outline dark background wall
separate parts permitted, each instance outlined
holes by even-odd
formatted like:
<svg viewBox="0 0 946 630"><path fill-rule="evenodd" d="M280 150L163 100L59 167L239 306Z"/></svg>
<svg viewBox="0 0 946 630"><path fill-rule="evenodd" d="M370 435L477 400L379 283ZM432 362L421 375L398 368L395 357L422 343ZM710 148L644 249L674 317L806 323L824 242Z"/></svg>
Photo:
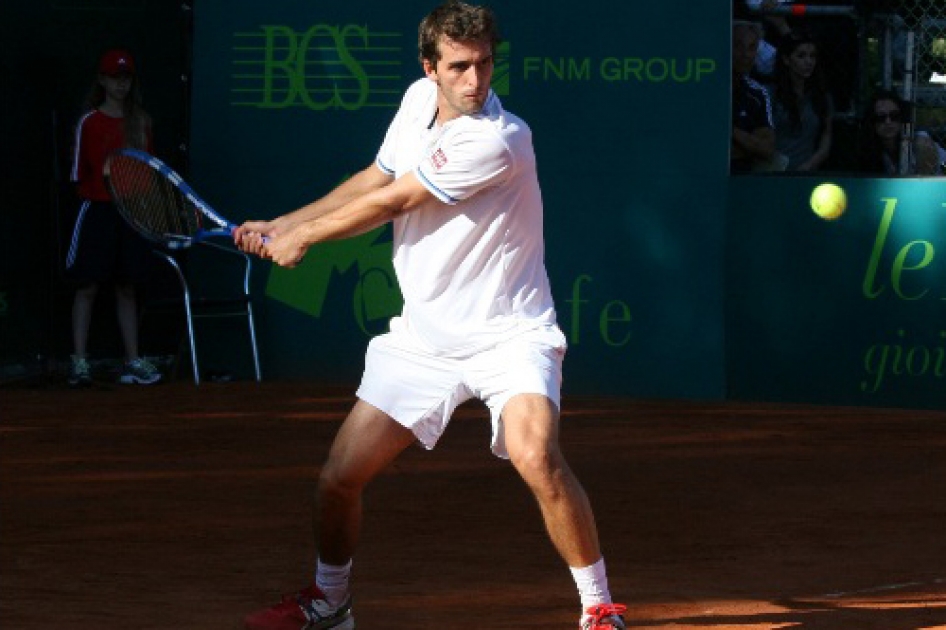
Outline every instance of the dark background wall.
<svg viewBox="0 0 946 630"><path fill-rule="evenodd" d="M190 13L180 2L145 0L35 0L0 3L0 184L0 215L11 236L0 250L0 357L6 362L32 361L36 356L67 357L71 346L68 319L72 293L62 274L62 261L77 202L67 181L74 126L96 73L99 56L111 47L127 48L135 56L143 83L145 103L154 120L156 153L181 167L187 135L187 86L181 77L187 73ZM98 356L118 356L120 349L108 291L101 292L91 340Z"/></svg>

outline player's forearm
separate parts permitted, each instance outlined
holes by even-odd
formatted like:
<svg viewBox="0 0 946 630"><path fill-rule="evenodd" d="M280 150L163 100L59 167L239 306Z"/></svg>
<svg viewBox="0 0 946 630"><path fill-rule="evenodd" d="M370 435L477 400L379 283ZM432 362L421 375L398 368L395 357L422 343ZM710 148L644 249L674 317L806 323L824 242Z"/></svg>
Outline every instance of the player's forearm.
<svg viewBox="0 0 946 630"><path fill-rule="evenodd" d="M401 215L421 208L435 197L411 173L356 198L334 211L322 215L299 226L302 241L307 247L319 242L349 238L363 234L379 227Z"/></svg>
<svg viewBox="0 0 946 630"><path fill-rule="evenodd" d="M385 185L389 181L389 177L380 171L373 164L343 182L325 196L299 209L284 216L284 221L293 226L312 221L336 211L352 201Z"/></svg>
<svg viewBox="0 0 946 630"><path fill-rule="evenodd" d="M357 197L341 207L314 217L298 226L304 245L308 247L321 242L344 239L361 235L383 225L394 218L398 213L396 209L379 199L377 195L368 194Z"/></svg>

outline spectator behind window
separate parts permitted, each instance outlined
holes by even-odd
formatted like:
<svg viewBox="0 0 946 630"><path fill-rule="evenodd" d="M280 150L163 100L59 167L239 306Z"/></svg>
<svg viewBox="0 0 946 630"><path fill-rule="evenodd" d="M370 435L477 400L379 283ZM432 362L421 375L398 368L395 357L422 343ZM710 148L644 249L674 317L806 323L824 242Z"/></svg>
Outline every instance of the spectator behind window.
<svg viewBox="0 0 946 630"><path fill-rule="evenodd" d="M829 157L832 141L833 106L819 61L819 48L813 37L803 32L797 32L783 39L779 47L772 92L776 142L776 150L788 158L787 171L814 171L819 169Z"/></svg>
<svg viewBox="0 0 946 630"><path fill-rule="evenodd" d="M860 165L862 173L876 175L943 175L946 171L946 150L932 139L926 131L918 130L915 134L912 143L908 144L909 154L905 167L905 172L901 172L901 155L904 126L911 118L912 112L910 104L899 97L895 92L888 90L880 90L872 98L867 108L864 123L864 133L865 139L862 147Z"/></svg>
<svg viewBox="0 0 946 630"><path fill-rule="evenodd" d="M775 167L764 167L775 158L775 139L770 96L765 88L749 76L755 63L759 45L763 35L762 26L756 22L734 21L733 26L732 55L732 131L730 161L730 172L743 173L761 169L779 170Z"/></svg>

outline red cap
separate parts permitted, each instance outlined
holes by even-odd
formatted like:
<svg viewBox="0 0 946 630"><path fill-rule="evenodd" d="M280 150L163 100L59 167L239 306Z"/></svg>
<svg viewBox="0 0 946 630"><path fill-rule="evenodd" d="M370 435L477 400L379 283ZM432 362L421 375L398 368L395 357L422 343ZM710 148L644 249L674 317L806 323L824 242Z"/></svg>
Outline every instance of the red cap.
<svg viewBox="0 0 946 630"><path fill-rule="evenodd" d="M123 74L135 74L135 68L134 60L128 52L123 50L110 50L103 55L99 63L99 73L111 76L115 76Z"/></svg>

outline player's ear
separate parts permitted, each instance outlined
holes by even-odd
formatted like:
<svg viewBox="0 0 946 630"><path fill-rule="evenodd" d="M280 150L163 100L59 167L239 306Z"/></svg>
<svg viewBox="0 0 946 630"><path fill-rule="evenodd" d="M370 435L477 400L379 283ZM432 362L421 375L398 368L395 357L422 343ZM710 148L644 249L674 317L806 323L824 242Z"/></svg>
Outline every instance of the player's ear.
<svg viewBox="0 0 946 630"><path fill-rule="evenodd" d="M437 80L436 66L428 59L423 59L422 64L423 70L428 78L435 81Z"/></svg>

